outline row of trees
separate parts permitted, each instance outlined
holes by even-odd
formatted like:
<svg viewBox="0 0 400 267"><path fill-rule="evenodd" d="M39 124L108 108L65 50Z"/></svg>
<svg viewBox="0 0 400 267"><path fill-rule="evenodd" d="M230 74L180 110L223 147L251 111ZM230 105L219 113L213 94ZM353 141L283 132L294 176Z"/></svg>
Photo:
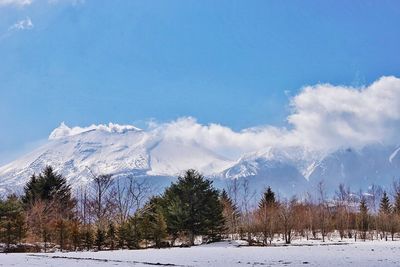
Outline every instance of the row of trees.
<svg viewBox="0 0 400 267"><path fill-rule="evenodd" d="M346 238L363 239L377 239L394 240L396 234L400 233L400 187L398 183L393 183L393 196L391 201L387 192L378 187L372 187L373 192L355 194L351 193L350 189L340 185L333 198L328 198L323 183L319 184L316 190L317 193L315 197L308 193L301 199L294 197L290 199L278 199L270 187L267 188L255 207L249 209L247 201L254 196L248 192L246 182L238 186L234 180L229 188L231 193L223 192L222 197L225 208L224 213L229 234L236 235L243 239L247 239L251 243L256 243L269 246L274 240L281 240L288 245L293 238L320 239L324 242L328 238L334 235L342 239ZM247 197L242 197L241 202L231 200L241 193Z"/></svg>
<svg viewBox="0 0 400 267"><path fill-rule="evenodd" d="M183 244L194 245L197 237L202 237L202 242L218 240L224 237L246 239L250 244L269 245L277 241L289 244L295 238L318 239L324 240L335 234L341 238L368 239L393 239L400 231L400 186L394 183L392 197L378 187L371 187L372 192L355 194L341 184L334 197L328 198L322 182L315 190L316 195L307 194L301 198L282 199L278 197L269 186L258 201L255 193L250 191L249 180L234 180L227 184L226 189L221 192L215 189L210 181L194 170L188 170L160 195L153 195L152 188L146 181L133 178L115 179L109 175L94 175L89 187L81 187L74 193L64 177L54 172L51 167L47 167L41 174L32 176L26 185L21 196L11 195L0 201L0 243L6 244L6 250L11 251L23 242L37 245L37 249L46 251L50 248L64 250L101 249L160 247Z"/></svg>
<svg viewBox="0 0 400 267"><path fill-rule="evenodd" d="M80 188L73 197L72 191L65 178L55 172L51 167L47 167L41 174L32 176L24 189L24 194L20 197L13 195L0 202L0 242L6 243L6 250L11 250L10 245L19 243L23 241L39 244L46 251L55 245L62 250L92 249L139 248L151 246L159 247L173 245L175 240L183 241L189 245L194 245L196 235L210 240L220 239L224 229L223 207L219 199L219 192L213 188L212 183L194 170L189 170L160 195L152 196L151 188L146 182L131 178L123 180L114 179L109 175L94 175L90 187Z"/></svg>

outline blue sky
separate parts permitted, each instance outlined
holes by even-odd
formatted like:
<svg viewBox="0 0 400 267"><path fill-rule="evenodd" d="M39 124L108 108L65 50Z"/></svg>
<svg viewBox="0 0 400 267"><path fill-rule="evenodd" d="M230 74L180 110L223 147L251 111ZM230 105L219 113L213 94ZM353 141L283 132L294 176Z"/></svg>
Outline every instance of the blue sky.
<svg viewBox="0 0 400 267"><path fill-rule="evenodd" d="M194 1L69 0L0 0L0 163L10 160L32 142L47 138L48 134L63 121L67 124L84 126L94 123L128 123L143 127L148 120L169 121L184 116L194 116L201 124L220 123L236 130L266 124L284 126L289 112L289 101L303 86L321 83L356 86L366 85L385 75L400 76L400 3L396 1Z"/></svg>

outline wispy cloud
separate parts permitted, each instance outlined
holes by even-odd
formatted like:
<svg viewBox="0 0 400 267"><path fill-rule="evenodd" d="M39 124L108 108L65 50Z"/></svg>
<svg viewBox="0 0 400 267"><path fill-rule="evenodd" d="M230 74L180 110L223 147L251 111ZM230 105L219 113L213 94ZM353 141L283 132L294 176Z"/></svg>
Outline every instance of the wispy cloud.
<svg viewBox="0 0 400 267"><path fill-rule="evenodd" d="M16 6L20 7L25 6L32 4L33 0L0 0L0 7L5 6Z"/></svg>
<svg viewBox="0 0 400 267"><path fill-rule="evenodd" d="M16 22L16 23L9 27L9 31L20 30L28 30L33 28L34 26L34 25L32 21L28 16L26 19L20 20Z"/></svg>
<svg viewBox="0 0 400 267"><path fill-rule="evenodd" d="M48 3L51 4L66 3L70 3L75 6L78 5L84 4L85 2L85 0L48 0Z"/></svg>

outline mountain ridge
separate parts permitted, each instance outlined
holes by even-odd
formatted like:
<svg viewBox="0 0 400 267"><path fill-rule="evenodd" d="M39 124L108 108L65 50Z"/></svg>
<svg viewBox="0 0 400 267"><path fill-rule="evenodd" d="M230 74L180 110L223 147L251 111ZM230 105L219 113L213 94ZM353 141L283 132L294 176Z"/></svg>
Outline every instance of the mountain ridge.
<svg viewBox="0 0 400 267"><path fill-rule="evenodd" d="M31 152L10 163L0 167L0 192L10 192L14 190L20 190L33 173L38 173L47 165L51 165L69 180L73 187L89 183L91 177L90 170L99 173L113 174L117 176L152 177L175 177L187 169L194 168L220 184L233 179L249 179L257 190L269 184L285 195L301 193L311 186L315 186L319 181L323 180L331 192L340 182L355 188L366 189L373 183L389 186L391 181L400 175L400 146L377 144L357 148L343 148L330 152L315 151L301 147L266 147L259 150L243 154L235 160L200 144L196 141L161 135L155 130L143 130L133 126L113 124L105 125L92 125L86 128L75 127L71 129L63 123L52 132L47 142Z"/></svg>

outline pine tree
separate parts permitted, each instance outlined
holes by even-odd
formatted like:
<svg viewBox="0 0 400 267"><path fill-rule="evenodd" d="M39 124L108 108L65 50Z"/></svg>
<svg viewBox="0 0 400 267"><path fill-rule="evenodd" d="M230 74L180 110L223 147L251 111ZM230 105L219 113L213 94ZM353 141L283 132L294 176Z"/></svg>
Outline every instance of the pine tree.
<svg viewBox="0 0 400 267"><path fill-rule="evenodd" d="M220 201L219 200L219 196L218 191L216 191L214 197L213 195L214 199L213 201L209 201L207 205L204 208L206 212L206 214L208 213L210 217L205 217L205 223L208 224L208 228L205 233L208 237L208 239L212 242L219 241L222 239L222 235L226 230L225 223L225 219L223 215L223 206L222 206ZM212 220L209 223L208 220Z"/></svg>
<svg viewBox="0 0 400 267"><path fill-rule="evenodd" d="M107 234L107 244L111 250L113 250L115 249L116 237L116 231L115 227L113 223L110 223L108 227Z"/></svg>
<svg viewBox="0 0 400 267"><path fill-rule="evenodd" d="M152 226L151 224L152 232L152 237L156 247L161 249L162 240L167 237L167 224L166 224L164 216L161 210L157 209L155 213L154 214L154 221L152 221Z"/></svg>
<svg viewBox="0 0 400 267"><path fill-rule="evenodd" d="M392 227L392 242L394 239L394 233L398 231L400 228L400 190L395 190L396 194L395 192L394 204L392 210Z"/></svg>
<svg viewBox="0 0 400 267"><path fill-rule="evenodd" d="M80 248L82 242L81 237L82 233L81 232L80 225L78 221L73 221L71 225L71 237L73 249L75 251L79 249L77 248Z"/></svg>
<svg viewBox="0 0 400 267"><path fill-rule="evenodd" d="M25 236L26 232L25 218L21 201L14 195L10 195L5 201L0 201L0 242L6 243L6 248L9 249L11 244L15 244L20 243Z"/></svg>
<svg viewBox="0 0 400 267"><path fill-rule="evenodd" d="M392 224L392 209L389 198L386 192L384 190L380 203L379 216L380 224L379 222L380 229L382 232L383 236L387 242L387 232L391 232Z"/></svg>
<svg viewBox="0 0 400 267"><path fill-rule="evenodd" d="M400 216L400 190L396 192L395 197L393 210L396 215L399 216Z"/></svg>
<svg viewBox="0 0 400 267"><path fill-rule="evenodd" d="M105 231L103 229L99 228L97 228L95 238L95 244L98 250L100 251L105 242L106 234L105 236Z"/></svg>
<svg viewBox="0 0 400 267"><path fill-rule="evenodd" d="M126 231L126 222L123 223L117 226L116 236L118 245L119 248L123 249L126 245L126 238L127 240Z"/></svg>
<svg viewBox="0 0 400 267"><path fill-rule="evenodd" d="M64 177L54 172L52 167L48 166L37 176L34 174L24 188L24 193L22 197L22 201L27 212L28 219L27 220L29 229L38 237L42 239L46 246L48 241L58 241L62 250L69 240L68 226L70 221L74 220L75 216L74 208L76 203L72 196L71 188Z"/></svg>
<svg viewBox="0 0 400 267"><path fill-rule="evenodd" d="M365 197L362 197L360 201L358 219L358 228L361 233L361 237L364 241L366 238L366 234L368 230L369 226L369 219L368 208L366 204L366 200Z"/></svg>
<svg viewBox="0 0 400 267"><path fill-rule="evenodd" d="M92 249L94 241L93 235L93 231L91 227L88 225L86 225L82 233L83 246L88 250Z"/></svg>
<svg viewBox="0 0 400 267"><path fill-rule="evenodd" d="M152 213L146 210L146 207L140 211L141 215L141 218L139 226L142 239L143 239L145 244L145 248L149 247L148 246L149 241L152 239L151 232L151 218L153 215Z"/></svg>
<svg viewBox="0 0 400 267"><path fill-rule="evenodd" d="M47 166L39 176L32 175L29 181L24 188L24 194L22 198L23 203L28 207L26 208L32 207L36 202L40 200L53 205L57 204L57 205L60 210L60 214L62 214L64 218L70 218L74 215L72 211L75 205L75 201L72 197L71 188L67 183L67 181L62 175L56 174L51 166Z"/></svg>
<svg viewBox="0 0 400 267"><path fill-rule="evenodd" d="M122 247L126 245L129 249L139 249L140 247L140 243L143 239L143 235L140 228L141 228L141 223L142 219L139 213L137 211L133 216L129 217L127 221L120 226L118 230L118 237L120 246Z"/></svg>
<svg viewBox="0 0 400 267"><path fill-rule="evenodd" d="M167 223L168 229L171 234L176 236L178 232L187 233L190 241L190 245L194 244L195 235L203 235L208 236L212 239L219 238L224 229L223 207L219 201L219 194L217 190L213 188L211 181L207 180L195 170L187 170L184 176L178 177L178 181L167 188L164 194L164 213Z"/></svg>
<svg viewBox="0 0 400 267"><path fill-rule="evenodd" d="M268 187L259 203L259 209L261 209L265 207L271 207L275 205L276 205L275 193L272 191L271 187Z"/></svg>
<svg viewBox="0 0 400 267"><path fill-rule="evenodd" d="M142 210L142 217L141 226L143 237L147 240L153 241L156 247L160 249L162 241L167 235L167 227L164 216L162 211L162 207L161 205L162 199L158 197L152 197Z"/></svg>
<svg viewBox="0 0 400 267"><path fill-rule="evenodd" d="M274 236L275 230L275 223L277 215L277 202L275 198L275 194L270 187L268 187L258 205L257 215L259 220L259 228L263 235L263 239L264 245L268 245L268 240L271 245Z"/></svg>
<svg viewBox="0 0 400 267"><path fill-rule="evenodd" d="M391 206L389 198L385 190L383 193L383 195L380 203L380 207L379 212L383 214L387 215L391 213Z"/></svg>

